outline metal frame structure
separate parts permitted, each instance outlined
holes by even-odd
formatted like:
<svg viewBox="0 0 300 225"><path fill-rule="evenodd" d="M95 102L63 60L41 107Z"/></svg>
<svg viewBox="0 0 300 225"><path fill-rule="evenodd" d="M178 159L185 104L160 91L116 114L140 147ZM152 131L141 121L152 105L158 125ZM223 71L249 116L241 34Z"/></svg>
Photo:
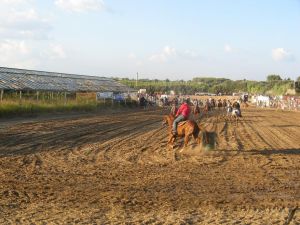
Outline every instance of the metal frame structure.
<svg viewBox="0 0 300 225"><path fill-rule="evenodd" d="M103 77L81 75L61 73L50 72L30 70L10 68L4 67L0 67L0 94L2 101L3 91L9 90L20 91L39 91L62 92L106 92L125 93L134 91L134 90L112 79Z"/></svg>

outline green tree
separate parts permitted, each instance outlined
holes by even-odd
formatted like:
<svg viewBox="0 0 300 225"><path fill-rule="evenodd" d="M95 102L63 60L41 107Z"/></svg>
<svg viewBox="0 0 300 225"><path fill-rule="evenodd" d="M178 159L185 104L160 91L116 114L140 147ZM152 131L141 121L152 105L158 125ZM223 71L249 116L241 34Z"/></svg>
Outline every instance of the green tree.
<svg viewBox="0 0 300 225"><path fill-rule="evenodd" d="M276 81L280 81L283 79L279 76L281 75L270 74L272 75L268 75L267 77L267 81L269 82Z"/></svg>

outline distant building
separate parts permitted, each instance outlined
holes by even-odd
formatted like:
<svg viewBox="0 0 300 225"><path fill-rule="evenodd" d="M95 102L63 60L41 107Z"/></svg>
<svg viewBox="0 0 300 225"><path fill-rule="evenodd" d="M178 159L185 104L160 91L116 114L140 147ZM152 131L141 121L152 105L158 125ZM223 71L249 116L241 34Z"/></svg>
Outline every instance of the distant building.
<svg viewBox="0 0 300 225"><path fill-rule="evenodd" d="M94 76L60 73L30 70L0 67L0 102L6 97L11 98L16 95L12 93L16 93L20 98L25 97L24 92L27 98L31 98L35 94L38 101L40 95L47 99L53 99L53 96L64 96L64 99L69 98L75 98L80 100L85 99L95 99L100 93L105 94L109 93L116 94L128 94L135 91L134 90L110 78Z"/></svg>
<svg viewBox="0 0 300 225"><path fill-rule="evenodd" d="M0 90L7 91L40 91L63 92L117 92L124 93L133 91L134 90L112 79L103 77L82 75L71 74L39 71L19 69L0 67Z"/></svg>

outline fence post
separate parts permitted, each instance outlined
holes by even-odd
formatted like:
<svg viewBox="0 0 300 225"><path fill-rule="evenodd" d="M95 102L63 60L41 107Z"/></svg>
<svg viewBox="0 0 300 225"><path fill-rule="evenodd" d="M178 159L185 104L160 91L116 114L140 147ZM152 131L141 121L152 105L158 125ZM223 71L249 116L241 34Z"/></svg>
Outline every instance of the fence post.
<svg viewBox="0 0 300 225"><path fill-rule="evenodd" d="M51 103L53 103L53 92L51 92Z"/></svg>
<svg viewBox="0 0 300 225"><path fill-rule="evenodd" d="M36 93L37 99L37 103L39 100L39 91L37 91Z"/></svg>
<svg viewBox="0 0 300 225"><path fill-rule="evenodd" d="M64 92L64 105L66 105L66 92Z"/></svg>
<svg viewBox="0 0 300 225"><path fill-rule="evenodd" d="M2 88L1 90L0 99L1 103L3 100L3 92L4 92Z"/></svg>
<svg viewBox="0 0 300 225"><path fill-rule="evenodd" d="M20 89L19 94L20 105L21 103L22 105L22 91Z"/></svg>

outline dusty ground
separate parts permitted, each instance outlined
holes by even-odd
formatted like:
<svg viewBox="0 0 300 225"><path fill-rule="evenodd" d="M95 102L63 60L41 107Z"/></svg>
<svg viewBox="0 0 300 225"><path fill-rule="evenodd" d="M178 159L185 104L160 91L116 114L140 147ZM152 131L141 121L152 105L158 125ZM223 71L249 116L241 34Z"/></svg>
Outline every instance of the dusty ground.
<svg viewBox="0 0 300 225"><path fill-rule="evenodd" d="M292 210L300 205L300 113L249 108L243 112L244 118L237 128L233 123L217 120L213 117L201 120L201 125L211 132L216 132L218 143L215 151L205 151L191 142L189 148L182 151L181 142L177 142L177 147L174 151L167 148L167 128L161 125L163 112L160 110L117 113L102 113L98 115L88 115L65 117L0 121L0 224L159 224L284 224ZM300 224L300 210L295 210L289 224Z"/></svg>

